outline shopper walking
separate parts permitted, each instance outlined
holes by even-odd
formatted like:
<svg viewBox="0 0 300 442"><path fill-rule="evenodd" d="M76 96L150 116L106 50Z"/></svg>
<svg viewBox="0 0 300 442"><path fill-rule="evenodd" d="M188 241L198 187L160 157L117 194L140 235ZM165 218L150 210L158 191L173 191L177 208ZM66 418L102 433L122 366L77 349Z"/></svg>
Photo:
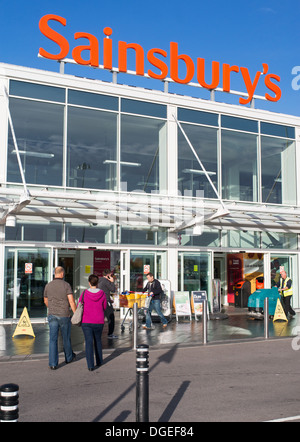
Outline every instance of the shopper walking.
<svg viewBox="0 0 300 442"><path fill-rule="evenodd" d="M71 286L64 279L64 269L60 266L55 268L54 277L53 281L47 284L44 290L44 302L48 310L48 319L50 335L49 340L49 365L50 369L55 370L58 365L58 337L59 331L60 329L63 341L63 346L65 357L65 361L68 365L76 356L72 349L71 340L71 331L70 308L75 313L76 307Z"/></svg>
<svg viewBox="0 0 300 442"><path fill-rule="evenodd" d="M291 306L291 302L293 294L292 281L291 279L287 277L287 275L286 271L282 270L281 269L280 276L281 276L278 285L279 291L281 295L281 301L286 315L287 317L289 313L291 316L295 316L296 314L292 307Z"/></svg>
<svg viewBox="0 0 300 442"><path fill-rule="evenodd" d="M168 321L164 316L161 310L161 296L163 292L160 282L156 279L154 279L154 275L151 273L147 273L147 279L148 281L143 291L144 294L148 290L148 296L151 296L150 304L146 314L146 324L142 327L145 329L151 329L152 322L151 318L151 314L154 309L160 318L164 328L167 327Z"/></svg>
<svg viewBox="0 0 300 442"><path fill-rule="evenodd" d="M82 293L79 299L79 303L83 301L83 306L82 329L84 334L85 340L86 359L87 361L88 370L91 371L101 366L103 361L102 348L102 341L101 341L105 318L104 314L107 304L106 296L103 290L97 289L99 278L93 274L88 277L89 288ZM96 360L96 366L95 363L95 358Z"/></svg>
<svg viewBox="0 0 300 442"><path fill-rule="evenodd" d="M107 306L105 312L105 316L108 321L108 339L115 339L119 337L115 335L114 336L115 318L113 304L113 300L110 294L116 291L116 289L111 270L107 269L103 271L103 277L99 278L98 288L105 292L107 302Z"/></svg>

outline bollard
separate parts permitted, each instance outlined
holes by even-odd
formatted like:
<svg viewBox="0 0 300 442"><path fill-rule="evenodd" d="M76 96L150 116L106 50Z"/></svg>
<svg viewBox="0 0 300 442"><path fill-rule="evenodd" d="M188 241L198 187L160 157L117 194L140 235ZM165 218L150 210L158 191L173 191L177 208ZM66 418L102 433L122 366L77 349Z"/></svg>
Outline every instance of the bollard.
<svg viewBox="0 0 300 442"><path fill-rule="evenodd" d="M137 345L138 327L138 304L136 303L134 303L133 308L133 326L134 338L134 342L133 347L135 351L137 349Z"/></svg>
<svg viewBox="0 0 300 442"><path fill-rule="evenodd" d="M203 303L203 313L202 317L203 325L203 344L207 344L208 341L207 336L207 309L208 303L207 305L207 300L204 300Z"/></svg>
<svg viewBox="0 0 300 442"><path fill-rule="evenodd" d="M264 300L264 335L265 339L269 339L269 299L267 296Z"/></svg>
<svg viewBox="0 0 300 442"><path fill-rule="evenodd" d="M5 384L0 387L0 422L18 422L19 412L18 406L19 402L19 397L18 393L19 389L19 386L15 384Z"/></svg>
<svg viewBox="0 0 300 442"><path fill-rule="evenodd" d="M149 345L138 345L136 352L136 422L149 422Z"/></svg>

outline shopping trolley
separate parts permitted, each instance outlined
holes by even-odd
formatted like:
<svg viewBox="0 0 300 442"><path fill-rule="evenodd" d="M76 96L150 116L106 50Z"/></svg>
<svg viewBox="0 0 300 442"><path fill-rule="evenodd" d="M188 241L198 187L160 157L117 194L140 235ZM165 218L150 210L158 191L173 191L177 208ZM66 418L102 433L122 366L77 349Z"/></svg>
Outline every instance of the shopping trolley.
<svg viewBox="0 0 300 442"><path fill-rule="evenodd" d="M127 318L130 318L128 325L129 331L132 332L133 326L133 307L136 302L138 306L138 327L140 327L140 324L144 318L148 310L151 298L147 294L135 292L123 292L119 297L119 302L120 308L124 308L127 309L126 313L121 324L121 332L123 333L125 330L125 325Z"/></svg>

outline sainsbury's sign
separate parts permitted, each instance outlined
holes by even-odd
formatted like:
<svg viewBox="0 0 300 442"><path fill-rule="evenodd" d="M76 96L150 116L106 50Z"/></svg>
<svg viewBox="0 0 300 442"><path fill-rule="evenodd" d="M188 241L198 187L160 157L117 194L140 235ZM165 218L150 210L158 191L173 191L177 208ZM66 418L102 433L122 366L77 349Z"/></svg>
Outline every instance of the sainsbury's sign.
<svg viewBox="0 0 300 442"><path fill-rule="evenodd" d="M181 84L189 84L196 75L199 85L209 90L214 90L220 86L224 92L231 92L231 76L235 74L241 75L247 91L248 96L239 98L240 104L246 105L251 102L259 83L263 82L266 90L265 95L266 100L273 102L279 101L282 95L280 84L281 78L277 75L270 73L268 64L262 63L262 70L257 72L254 78L251 78L248 68L212 61L212 67L211 82L209 83L205 74L205 58L197 58L196 62L187 54L179 54L178 43L174 42L170 43L169 53L165 50L157 48L150 49L146 54L142 46L137 43L130 43L118 41L118 70L123 73L127 73L127 52L129 48L135 51L136 75L145 76L145 58L151 66L146 72L152 79L164 80L169 75L174 82ZM51 27L52 22L57 22L66 28L67 20L59 15L49 14L42 17L39 23L39 28L42 34L59 46L59 52L54 54L49 52L42 48L39 49L39 54L43 57L53 60L63 60L70 52L70 43L64 36ZM80 65L88 65L94 67L99 67L100 61L100 41L95 35L84 32L75 32L74 40L85 39L88 44L75 46L71 53L74 61ZM112 29L106 26L103 30L104 36L102 44L102 62L104 69L112 70L113 48ZM184 63L185 67L185 77L179 75L179 62ZM90 58L83 58L83 53L87 51ZM169 65L167 61L169 56ZM156 69L155 73L152 68Z"/></svg>

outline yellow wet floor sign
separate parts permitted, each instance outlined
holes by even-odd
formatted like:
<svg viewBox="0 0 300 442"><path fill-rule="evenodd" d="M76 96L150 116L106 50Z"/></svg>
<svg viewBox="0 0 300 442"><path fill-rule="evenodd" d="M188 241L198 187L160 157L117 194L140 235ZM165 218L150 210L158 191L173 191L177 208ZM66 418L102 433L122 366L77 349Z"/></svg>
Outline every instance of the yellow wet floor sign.
<svg viewBox="0 0 300 442"><path fill-rule="evenodd" d="M282 306L281 300L279 298L277 301L277 304L274 316L273 322L280 321L284 321L288 322L286 315Z"/></svg>
<svg viewBox="0 0 300 442"><path fill-rule="evenodd" d="M27 309L25 306L24 308L20 318L14 333L12 337L14 338L15 336L20 335L27 335L31 336L35 338L35 337Z"/></svg>

